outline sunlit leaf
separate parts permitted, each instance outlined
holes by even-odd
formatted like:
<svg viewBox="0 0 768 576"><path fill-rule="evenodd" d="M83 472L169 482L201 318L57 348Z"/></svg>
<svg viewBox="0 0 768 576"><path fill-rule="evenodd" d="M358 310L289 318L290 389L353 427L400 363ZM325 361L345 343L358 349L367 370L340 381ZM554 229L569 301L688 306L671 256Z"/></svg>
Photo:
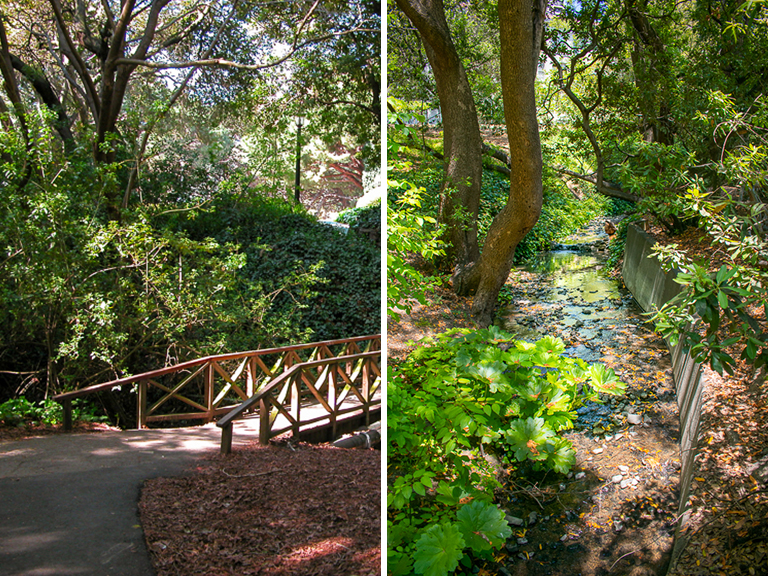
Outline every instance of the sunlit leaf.
<svg viewBox="0 0 768 576"><path fill-rule="evenodd" d="M463 550L465 546L465 542L458 528L453 524L432 525L416 542L414 557L414 571L418 574L423 574L427 576L444 576L456 569L459 561L463 555Z"/></svg>
<svg viewBox="0 0 768 576"><path fill-rule="evenodd" d="M493 547L498 548L511 536L512 532L505 518L505 514L494 505L490 503L477 500L465 505L458 512L459 527L467 546L477 551L487 550Z"/></svg>

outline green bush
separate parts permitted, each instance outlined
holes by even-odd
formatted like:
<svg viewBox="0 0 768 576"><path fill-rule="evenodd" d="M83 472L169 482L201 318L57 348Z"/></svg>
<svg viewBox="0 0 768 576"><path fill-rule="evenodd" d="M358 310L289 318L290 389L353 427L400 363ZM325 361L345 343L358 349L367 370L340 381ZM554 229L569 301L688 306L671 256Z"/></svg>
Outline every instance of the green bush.
<svg viewBox="0 0 768 576"><path fill-rule="evenodd" d="M518 245L515 256L516 263L532 258L537 252L549 250L552 244L574 233L593 219L603 215L616 213L626 207L604 196L594 193L588 193L578 200L565 186L557 175L550 171L545 173L544 186L544 196L541 216L534 227ZM481 247L494 218L506 204L510 191L509 179L505 176L487 169L483 174L478 222L478 237ZM396 171L390 176L396 179L406 179L415 187L424 189L425 193L419 208L423 216L437 217L440 187L442 179L442 167L430 166L405 173Z"/></svg>
<svg viewBox="0 0 768 576"><path fill-rule="evenodd" d="M176 219L177 226L192 239L202 241L208 237L223 245L235 245L243 260L235 275L235 285L228 296L231 306L224 331L227 335L225 345L228 350L270 346L301 341L323 340L378 333L380 329L381 282L380 249L356 234L345 235L279 199L259 197L243 201L240 197L220 195L209 210L191 217Z"/></svg>
<svg viewBox="0 0 768 576"><path fill-rule="evenodd" d="M595 193L588 193L578 200L567 188L557 174L545 169L544 180L544 195L541 215L533 229L525 236L516 249L515 262L522 262L535 256L537 252L549 250L553 244L574 233L592 220L613 210L611 200ZM484 171L478 227L479 236L481 243L489 229L494 217L506 204L509 194L510 185L507 177L494 172Z"/></svg>
<svg viewBox="0 0 768 576"><path fill-rule="evenodd" d="M410 313L414 301L426 305L426 295L439 281L438 277L423 275L408 262L412 254L417 254L429 261L443 254L443 246L439 239L439 228L434 217L423 214L422 204L426 196L423 188L419 189L409 182L388 180L387 185L392 194L387 204L387 313L395 320L399 319L398 309Z"/></svg>
<svg viewBox="0 0 768 576"><path fill-rule="evenodd" d="M740 361L759 369L768 364L768 333L765 326L768 313L768 264L765 259L768 254L768 241L764 240L765 207L759 203L740 202L728 196L717 199L712 194L691 188L686 195L687 213L696 217L718 251L727 257L716 271L711 263L681 251L676 244L654 246L654 253L665 270L678 272L674 281L681 285L681 291L653 315L654 329L676 346L679 341L695 361L702 363L708 362L713 370L733 374L738 362L732 356L732 349L741 347Z"/></svg>
<svg viewBox="0 0 768 576"><path fill-rule="evenodd" d="M628 228L630 224L639 220L639 216L635 214L631 214L626 218L622 219L616 226L616 232L609 242L608 248L609 256L606 263L607 269L611 270L618 267L624 256Z"/></svg>
<svg viewBox="0 0 768 576"><path fill-rule="evenodd" d="M60 425L63 420L63 410L61 405L52 399L47 399L34 403L23 397L8 399L0 405L0 422L7 426L18 426L27 423L38 423L48 425ZM100 422L107 420L105 416L99 415L94 407L81 399L74 399L73 404L73 421Z"/></svg>
<svg viewBox="0 0 768 576"><path fill-rule="evenodd" d="M381 229L381 201L380 199L367 206L349 209L339 214L337 221L343 223L347 224L353 229L357 228L370 229Z"/></svg>
<svg viewBox="0 0 768 576"><path fill-rule="evenodd" d="M582 360L563 357L564 343L548 336L533 344L515 341L495 327L473 332L454 330L415 350L402 364L390 366L387 387L388 428L387 467L388 497L388 561L393 574L415 573L442 576L454 570L460 563L471 566L471 556L487 556L493 548L499 548L510 533L503 515L493 504L493 490L499 486L495 472L482 454L495 454L508 471L520 462L531 461L534 466L566 474L575 460L571 444L558 433L571 427L577 406L585 399L598 400L598 393L617 394L625 389L613 372L601 365L588 365Z"/></svg>

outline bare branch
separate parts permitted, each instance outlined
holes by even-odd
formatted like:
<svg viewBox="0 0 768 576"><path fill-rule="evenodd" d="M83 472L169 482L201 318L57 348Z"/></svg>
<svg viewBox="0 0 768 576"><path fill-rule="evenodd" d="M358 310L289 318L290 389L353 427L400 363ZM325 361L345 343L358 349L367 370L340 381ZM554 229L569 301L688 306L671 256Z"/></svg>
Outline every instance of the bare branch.
<svg viewBox="0 0 768 576"><path fill-rule="evenodd" d="M66 150L72 149L74 142L74 137L71 131L68 117L65 110L48 79L43 73L26 64L14 55L10 55L10 60L13 68L20 72L24 78L31 83L37 93L47 107L57 115L54 126L64 142Z"/></svg>
<svg viewBox="0 0 768 576"><path fill-rule="evenodd" d="M14 109L15 114L18 119L24 141L29 143L28 130L25 117L25 110L22 102L16 77L12 69L13 65L12 62L13 56L11 55L4 23L3 18L0 17L0 74L3 79L6 93Z"/></svg>
<svg viewBox="0 0 768 576"><path fill-rule="evenodd" d="M40 40L44 40L50 56L55 60L63 75L67 83L72 89L77 91L82 98L87 101L87 96L84 90L71 74L69 70L54 47L50 38L42 27L40 32L35 32L36 24L33 24L31 32Z"/></svg>
<svg viewBox="0 0 768 576"><path fill-rule="evenodd" d="M574 178L594 184L597 188L598 192L607 196L632 202L638 202L641 198L634 194L625 191L618 185L607 181L603 181L601 186L598 186L596 178L594 174L581 174L564 168L552 166L552 168L557 172Z"/></svg>
<svg viewBox="0 0 768 576"><path fill-rule="evenodd" d="M204 67L219 67L255 71L266 69L277 66L287 61L297 52L307 46L334 38L357 32L375 32L379 30L371 29L358 28L350 30L331 33L310 39L294 45L290 51L278 59L264 64L250 65L235 62L221 58L209 59L204 59L174 63L169 62L165 63L153 62L128 58L121 58L116 61L117 64L123 64L133 66L140 66L155 69L178 69Z"/></svg>
<svg viewBox="0 0 768 576"><path fill-rule="evenodd" d="M161 119L166 115L168 111L175 103L182 94L198 69L197 67L189 71L170 99L168 103L160 113L147 126L143 134L136 159L136 162L131 172L122 203L123 208L127 207L130 197L138 179L139 172L150 136L154 128ZM208 57L213 51L221 35L235 13L239 2L235 1L229 13L217 31L203 57Z"/></svg>
<svg viewBox="0 0 768 576"><path fill-rule="evenodd" d="M84 85L88 96L87 100L92 111L94 118L99 118L101 111L101 101L97 90L84 62L80 56L69 32L63 17L63 12L60 0L48 0L53 10L59 31L64 41L65 45L61 47L62 53L70 60Z"/></svg>
<svg viewBox="0 0 768 576"><path fill-rule="evenodd" d="M107 19L111 29L114 29L115 23L114 15L109 4L107 0L101 0L101 3L107 17Z"/></svg>

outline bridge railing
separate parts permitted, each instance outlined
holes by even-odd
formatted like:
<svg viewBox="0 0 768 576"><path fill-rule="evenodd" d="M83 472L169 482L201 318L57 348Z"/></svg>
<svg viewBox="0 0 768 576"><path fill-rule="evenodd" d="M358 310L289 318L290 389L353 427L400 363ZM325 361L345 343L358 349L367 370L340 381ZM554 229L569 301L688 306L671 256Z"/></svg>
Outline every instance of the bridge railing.
<svg viewBox="0 0 768 576"><path fill-rule="evenodd" d="M370 352L381 351L381 335L374 335L251 351L210 356L57 395L53 398L62 404L64 412L64 430L72 430L72 400L99 392L109 392L127 385L134 385L137 393L136 427L141 429L154 422L181 420L201 420L209 422L235 408L242 402L252 397L297 364Z"/></svg>
<svg viewBox="0 0 768 576"><path fill-rule="evenodd" d="M259 409L259 439L262 444L267 444L271 438L291 429L294 438L298 440L301 434L301 430L321 421L330 425L332 434L336 436L336 424L341 417L355 413L364 417L366 424L370 423L370 411L381 404L381 349L372 351L310 361L294 365L216 422L222 429L221 453L226 454L231 452L234 421L249 411ZM310 403L320 406L310 412L306 409ZM302 417L302 406L308 415Z"/></svg>

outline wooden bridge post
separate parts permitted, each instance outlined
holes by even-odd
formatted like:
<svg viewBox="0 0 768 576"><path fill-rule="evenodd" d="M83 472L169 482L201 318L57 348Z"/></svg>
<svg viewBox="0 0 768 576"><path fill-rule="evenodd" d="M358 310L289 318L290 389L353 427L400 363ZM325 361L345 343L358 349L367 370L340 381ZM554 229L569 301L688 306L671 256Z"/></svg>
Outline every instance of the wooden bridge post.
<svg viewBox="0 0 768 576"><path fill-rule="evenodd" d="M211 422L214 418L214 375L213 360L207 364L205 371L205 399L207 412L205 422Z"/></svg>
<svg viewBox="0 0 768 576"><path fill-rule="evenodd" d="M260 427L259 436L259 442L263 445L268 445L270 440L270 404L267 397L266 397L259 400L259 409L260 419L259 423Z"/></svg>
<svg viewBox="0 0 768 576"><path fill-rule="evenodd" d="M291 378L290 388L291 402L291 414L294 418L294 422L292 425L292 431L293 439L298 442L300 439L300 407L301 401L299 391L300 393L300 384L303 371L299 370Z"/></svg>
<svg viewBox="0 0 768 576"><path fill-rule="evenodd" d="M337 420L336 416L337 404L337 393L336 380L337 373L342 367L338 364L334 364L334 369L329 370L328 381L328 403L332 410L329 416L332 428L331 432L332 434L331 441L335 440L337 436Z"/></svg>
<svg viewBox="0 0 768 576"><path fill-rule="evenodd" d="M249 398L254 395L254 393L256 382L257 365L255 357L251 357L248 362L246 377L246 394Z"/></svg>
<svg viewBox="0 0 768 576"><path fill-rule="evenodd" d="M220 453L223 455L227 455L231 453L232 448L233 430L233 423L229 422L227 425L222 428L222 432Z"/></svg>
<svg viewBox="0 0 768 576"><path fill-rule="evenodd" d="M370 412L371 390L371 382L372 372L371 367L372 359L366 359L363 364L362 371L362 393L365 400L364 406L365 422L366 426L370 425Z"/></svg>
<svg viewBox="0 0 768 576"><path fill-rule="evenodd" d="M72 402L70 398L66 398L61 401L63 412L63 428L65 432L71 432L73 427L72 410Z"/></svg>
<svg viewBox="0 0 768 576"><path fill-rule="evenodd" d="M137 429L141 429L146 428L147 416L147 380L141 380L138 384L137 407Z"/></svg>

